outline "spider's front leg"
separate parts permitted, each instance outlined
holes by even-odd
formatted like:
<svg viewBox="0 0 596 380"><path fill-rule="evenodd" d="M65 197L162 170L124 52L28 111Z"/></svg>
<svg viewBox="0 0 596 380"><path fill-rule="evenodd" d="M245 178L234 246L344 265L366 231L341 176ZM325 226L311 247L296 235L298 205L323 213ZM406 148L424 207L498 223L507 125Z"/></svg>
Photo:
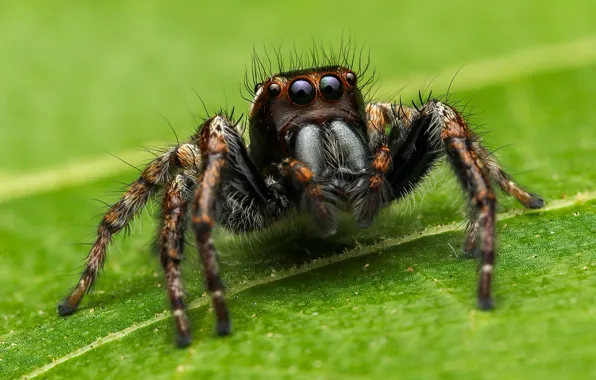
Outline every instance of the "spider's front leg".
<svg viewBox="0 0 596 380"><path fill-rule="evenodd" d="M159 237L160 259L166 278L166 288L177 330L177 343L179 347L187 347L191 342L191 338L189 321L185 311L184 292L180 269L185 241L185 231L187 227L187 212L194 188L196 171L192 170L177 174L169 184L164 194L163 207L163 223Z"/></svg>
<svg viewBox="0 0 596 380"><path fill-rule="evenodd" d="M391 184L394 196L398 198L411 191L432 167L437 158L445 154L468 197L470 204L470 223L465 246L467 250L478 249L481 257L478 291L478 306L482 309L489 309L493 307L491 288L495 258L495 219L496 197L490 182L495 181L506 193L515 197L527 208L539 208L543 206L543 200L535 194L528 193L516 183L512 179L480 143L463 118L454 108L437 100L431 100L418 109L413 109L393 104L376 104L372 106L385 118L384 122L392 127L389 138L393 164L386 177Z"/></svg>
<svg viewBox="0 0 596 380"><path fill-rule="evenodd" d="M216 318L216 328L218 335L225 336L231 332L229 313L223 297L223 285L218 272L216 251L212 238L212 230L218 218L217 211L222 210L221 220L227 228L236 231L257 230L265 227L282 215L290 205L285 196L280 195L274 184L268 185L249 158L242 138L225 116L218 115L204 122L197 137L202 159L202 165L192 207L192 224L208 290L211 296ZM238 220L240 214L244 219L241 224Z"/></svg>
<svg viewBox="0 0 596 380"><path fill-rule="evenodd" d="M218 335L223 336L228 335L231 331L229 313L223 297L223 285L218 272L217 255L212 239L211 233L216 219L216 208L224 170L228 164L230 149L225 138L225 132L232 133L230 124L223 116L217 116L210 120L202 127L199 138L199 145L203 162L200 174L198 187L194 197L192 213L192 222L198 249L204 272L207 288L211 296L216 318Z"/></svg>

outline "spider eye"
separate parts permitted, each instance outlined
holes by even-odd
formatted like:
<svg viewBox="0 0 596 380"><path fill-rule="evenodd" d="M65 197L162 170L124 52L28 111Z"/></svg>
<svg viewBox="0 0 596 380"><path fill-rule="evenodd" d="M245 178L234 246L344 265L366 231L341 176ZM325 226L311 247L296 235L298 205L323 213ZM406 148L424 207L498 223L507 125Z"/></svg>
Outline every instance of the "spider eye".
<svg viewBox="0 0 596 380"><path fill-rule="evenodd" d="M277 83L271 83L268 88L269 97L274 98L278 97L281 93L281 86Z"/></svg>
<svg viewBox="0 0 596 380"><path fill-rule="evenodd" d="M314 99L315 95L315 90L312 84L308 80L302 79L298 79L291 83L289 90L289 94L291 101L299 105L305 105L309 103Z"/></svg>
<svg viewBox="0 0 596 380"><path fill-rule="evenodd" d="M337 76L333 75L326 75L321 78L319 85L319 88L324 97L329 100L337 100L341 98L343 94L343 86L341 80Z"/></svg>
<svg viewBox="0 0 596 380"><path fill-rule="evenodd" d="M356 75L352 72L348 72L345 77L348 84L352 86L355 85L356 81Z"/></svg>

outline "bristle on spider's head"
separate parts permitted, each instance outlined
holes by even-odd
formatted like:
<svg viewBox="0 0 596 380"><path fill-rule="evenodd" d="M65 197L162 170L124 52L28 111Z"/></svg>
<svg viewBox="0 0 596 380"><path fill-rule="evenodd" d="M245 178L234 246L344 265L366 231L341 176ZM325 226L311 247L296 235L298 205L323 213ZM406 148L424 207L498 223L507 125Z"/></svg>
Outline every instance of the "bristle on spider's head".
<svg viewBox="0 0 596 380"><path fill-rule="evenodd" d="M285 76L290 77L299 75L306 72L318 70L327 67L343 67L354 71L359 79L358 87L366 99L371 92L370 90L376 81L376 73L370 62L370 49L365 45L359 45L351 38L346 39L342 38L338 47L330 44L327 46L314 40L311 47L300 53L295 46L291 49L285 50L280 47L268 49L264 47L260 53L253 49L251 67L247 68L244 83L249 96L242 96L251 102L256 94L260 84L273 76Z"/></svg>

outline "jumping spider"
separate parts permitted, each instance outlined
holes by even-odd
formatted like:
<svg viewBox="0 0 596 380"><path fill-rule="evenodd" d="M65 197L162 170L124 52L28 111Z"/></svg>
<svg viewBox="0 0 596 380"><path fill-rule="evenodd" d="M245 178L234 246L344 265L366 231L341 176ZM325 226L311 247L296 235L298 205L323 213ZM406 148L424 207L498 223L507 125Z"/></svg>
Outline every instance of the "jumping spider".
<svg viewBox="0 0 596 380"><path fill-rule="evenodd" d="M330 61L304 69L281 70L279 74L257 78L248 120L250 142L247 148L233 118L222 112L206 119L187 143L175 145L148 164L140 176L104 215L86 262L86 267L72 293L58 304L58 313L63 316L73 313L86 292L91 289L106 258L106 250L114 235L121 231L158 191L163 188L163 224L158 239L162 265L165 272L168 295L176 324L178 345L183 348L191 343L189 323L185 310L180 272L185 232L190 222L194 232L208 290L211 296L216 318L217 334L223 337L232 331L216 261L217 257L211 231L217 222L233 232L263 230L295 208L310 213L321 236L335 233L338 209L350 210L360 227L368 227L382 208L411 192L440 158L446 156L469 201L469 226L464 247L467 252L477 251L481 259L477 299L479 309L492 309L491 286L495 257L495 218L496 196L491 183L495 183L506 193L517 198L526 208L541 208L544 200L518 186L481 144L460 113L452 106L437 99L430 99L412 107L391 103L366 102L363 97L363 76L352 69L349 59L339 63Z"/></svg>

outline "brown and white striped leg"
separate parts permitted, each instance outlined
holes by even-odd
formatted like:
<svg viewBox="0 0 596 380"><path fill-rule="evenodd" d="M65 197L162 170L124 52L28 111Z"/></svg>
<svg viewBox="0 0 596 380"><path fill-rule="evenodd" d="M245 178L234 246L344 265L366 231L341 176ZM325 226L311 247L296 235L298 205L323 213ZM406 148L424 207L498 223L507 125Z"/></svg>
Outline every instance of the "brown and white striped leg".
<svg viewBox="0 0 596 380"><path fill-rule="evenodd" d="M367 117L367 133L369 141L369 147L372 152L374 152L387 142L387 135L384 130L389 126L394 125L396 116L394 109L394 105L390 103L370 103L366 105L365 110Z"/></svg>
<svg viewBox="0 0 596 380"><path fill-rule="evenodd" d="M388 142L392 151L396 150L399 145L405 142L405 138L409 131L413 120L419 117L419 111L399 104L391 103L368 103L365 109L367 116L367 133L369 137L371 151L375 151L384 143Z"/></svg>
<svg viewBox="0 0 596 380"><path fill-rule="evenodd" d="M481 255L480 264L480 276L478 288L478 308L486 310L491 309L493 305L491 291L491 285L495 260L495 221L496 197L491 185L489 176L484 168L486 164L474 149L476 139L466 122L456 110L449 106L436 101L430 101L421 110L422 117L428 117L430 123L427 132L433 144L443 143L449 161L464 190L468 193L470 203L472 220L475 232L480 235L477 245Z"/></svg>
<svg viewBox="0 0 596 380"><path fill-rule="evenodd" d="M519 202L527 208L534 209L544 207L544 200L539 195L531 193L525 190L518 184L514 181L512 177L501 168L497 161L486 148L477 141L473 143L473 148L484 163L483 168L493 181L495 181L505 193L516 198Z"/></svg>
<svg viewBox="0 0 596 380"><path fill-rule="evenodd" d="M455 173L470 197L470 206L473 210L472 214L475 219L471 221L474 227L475 235L479 234L479 242L476 243L481 255L480 276L478 291L478 306L482 309L489 309L493 308L491 293L491 286L495 257L495 218L496 198L489 179L481 169L478 159L471 148L470 141L456 133L445 135L444 141L449 160Z"/></svg>
<svg viewBox="0 0 596 380"><path fill-rule="evenodd" d="M438 150L427 132L430 124L430 118L421 115L419 110L407 107L400 104L382 103L371 103L367 108L369 123L381 123L388 136L386 141L390 154L390 163L385 171L385 177L390 186L392 199L398 199L412 191L421 180L432 168L436 160L444 154L444 150L440 144ZM381 159L375 166L379 168L383 168ZM369 131L374 128L369 125Z"/></svg>
<svg viewBox="0 0 596 380"><path fill-rule="evenodd" d="M229 314L223 295L223 285L218 272L217 253L212 238L212 231L216 218L216 205L219 199L224 171L228 164L230 148L226 140L226 134L238 134L228 121L223 115L218 115L209 119L203 124L199 133L199 144L203 162L199 178L198 186L194 197L192 213L192 222L199 254L203 267L207 288L212 298L212 302L216 317L216 329L218 335L223 336L230 334L231 326Z"/></svg>
<svg viewBox="0 0 596 380"><path fill-rule="evenodd" d="M361 187L353 191L352 201L354 216L361 227L368 227L385 204L391 200L390 192L386 182L386 175L392 164L392 155L388 143L388 137L385 132L385 128L395 124L397 116L392 104L388 103L370 103L366 106L367 122L367 131L369 142L369 147L373 153L373 157L371 165L371 171L367 181L363 183Z"/></svg>
<svg viewBox="0 0 596 380"><path fill-rule="evenodd" d="M57 305L59 315L68 315L73 313L77 308L84 295L91 289L106 259L106 251L114 235L121 231L147 203L151 197L170 177L172 170L180 167L191 168L197 165L199 157L196 146L189 144L182 145L173 147L161 156L153 160L143 171L138 179L131 184L129 188L117 203L111 206L109 210L105 213L99 225L96 239L88 255L86 262L86 267L81 276L79 281L69 296L64 299Z"/></svg>
<svg viewBox="0 0 596 380"><path fill-rule="evenodd" d="M165 272L167 292L176 326L177 336L176 340L179 347L187 347L191 342L191 337L189 321L185 311L184 290L180 270L180 264L183 257L183 253L187 223L186 217L189 203L194 187L194 181L192 177L184 173L180 173L170 182L164 196L163 207L163 225L159 239L161 264Z"/></svg>
<svg viewBox="0 0 596 380"><path fill-rule="evenodd" d="M481 168L490 179L498 184L502 191L509 195L514 197L523 205L527 208L532 209L542 208L544 205L544 201L539 195L531 193L525 190L518 184L514 181L512 177L501 168L497 161L485 147L481 145L479 141L475 140L471 145L479 160L480 158ZM472 218L468 226L466 232L466 240L464 244L464 251L470 257L475 257L477 249L477 233L479 229L479 225L476 218Z"/></svg>
<svg viewBox="0 0 596 380"><path fill-rule="evenodd" d="M528 208L542 208L543 202L539 196L527 192L514 182L509 175L502 170L484 147L480 143L463 118L454 108L437 100L432 100L418 108L414 109L395 104L381 103L370 104L367 109L370 119L390 127L389 140L393 164L386 177L393 187L394 197L398 198L409 192L432 167L436 159L446 154L453 169L468 196L470 209L470 220L465 245L466 250L478 250L480 254L480 276L478 290L478 304L480 309L491 309L493 305L491 295L491 285L495 260L495 219L496 197L490 182L495 180L506 193L514 196Z"/></svg>
<svg viewBox="0 0 596 380"><path fill-rule="evenodd" d="M371 172L368 181L364 182L362 187L356 190L352 198L353 210L354 216L360 227L368 227L385 204L392 200L390 193L389 187L386 181L386 175L392 163L391 153L387 144L385 142L375 151L371 165Z"/></svg>
<svg viewBox="0 0 596 380"><path fill-rule="evenodd" d="M493 307L491 287L495 262L495 227L496 197L491 185L493 179L507 193L514 196L525 206L531 208L540 208L544 203L539 196L527 192L514 182L508 174L503 171L480 143L476 135L471 131L463 117L452 107L433 99L424 105L410 123L412 129L423 128L424 132L421 137L429 142L429 156L444 150L453 169L469 198L470 206L470 222L464 247L468 251L477 250L480 255L480 275L478 287L478 308L487 310Z"/></svg>
<svg viewBox="0 0 596 380"><path fill-rule="evenodd" d="M248 220L243 221L243 226L248 226L252 229L259 229L275 220L285 213L289 203L285 195L278 192L276 188L268 186L264 179L249 158L241 135L224 115L217 115L206 120L201 126L195 138L200 149L202 163L194 196L192 211L192 223L201 262L203 266L207 289L211 296L216 318L216 330L218 335L222 336L230 334L231 326L229 314L224 298L223 285L219 274L217 262L217 252L212 239L212 231L217 220L230 229L237 228L234 212L227 203L231 197L246 210L249 203L260 210L251 214L243 214Z"/></svg>
<svg viewBox="0 0 596 380"><path fill-rule="evenodd" d="M514 197L523 205L527 208L533 209L542 208L544 205L544 201L539 195L528 192L513 180L511 176L502 169L495 158L491 156L487 149L481 145L478 141L474 141L471 145L476 155L480 160L482 170L492 181L496 182L501 189L507 194ZM480 227L476 218L472 217L466 231L466 240L464 244L464 250L469 257L474 257L477 249L477 233Z"/></svg>

